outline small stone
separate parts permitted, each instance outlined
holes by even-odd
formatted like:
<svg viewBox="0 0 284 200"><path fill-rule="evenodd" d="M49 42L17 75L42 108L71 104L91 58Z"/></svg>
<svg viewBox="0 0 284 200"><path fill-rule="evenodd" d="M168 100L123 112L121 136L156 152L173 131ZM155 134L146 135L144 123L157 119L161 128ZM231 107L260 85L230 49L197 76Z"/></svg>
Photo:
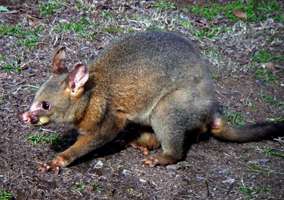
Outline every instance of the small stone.
<svg viewBox="0 0 284 200"><path fill-rule="evenodd" d="M146 180L141 178L138 180L142 183L146 183L148 181Z"/></svg>
<svg viewBox="0 0 284 200"><path fill-rule="evenodd" d="M196 179L197 181L201 181L205 180L205 177L199 176L197 174Z"/></svg>
<svg viewBox="0 0 284 200"><path fill-rule="evenodd" d="M254 164L258 164L264 166L262 165L267 165L267 163L271 160L267 159L259 159L255 160L252 160L247 163Z"/></svg>
<svg viewBox="0 0 284 200"><path fill-rule="evenodd" d="M122 174L126 176L130 175L131 173L131 171L126 169L123 169Z"/></svg>
<svg viewBox="0 0 284 200"><path fill-rule="evenodd" d="M173 164L175 165L168 165L165 167L169 170L177 170L179 168L177 164Z"/></svg>
<svg viewBox="0 0 284 200"><path fill-rule="evenodd" d="M233 184L235 181L235 179L231 178L227 178L226 180L222 181L222 183L226 183Z"/></svg>
<svg viewBox="0 0 284 200"><path fill-rule="evenodd" d="M94 167L95 169L99 169L103 167L104 164L103 163L100 159L95 165Z"/></svg>

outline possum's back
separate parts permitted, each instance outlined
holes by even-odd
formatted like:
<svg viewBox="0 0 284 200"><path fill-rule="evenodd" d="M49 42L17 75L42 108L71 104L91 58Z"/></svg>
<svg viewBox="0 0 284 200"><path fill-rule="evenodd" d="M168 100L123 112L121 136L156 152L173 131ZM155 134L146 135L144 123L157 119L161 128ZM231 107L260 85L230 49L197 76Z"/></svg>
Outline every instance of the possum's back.
<svg viewBox="0 0 284 200"><path fill-rule="evenodd" d="M167 78L172 81L191 80L197 77L207 77L208 73L207 64L201 57L198 49L193 42L185 38L174 33L162 32L143 32L129 35L121 39L114 42L106 48L97 61L99 63L103 63L101 66L107 69L113 80L123 74L123 77L130 76L145 78L145 75L156 74L156 78Z"/></svg>
<svg viewBox="0 0 284 200"><path fill-rule="evenodd" d="M202 90L202 95L204 94L211 98L212 92L212 85L208 73L207 64L200 55L199 51L192 41L173 33L157 32L145 32L130 35L114 42L108 47L105 50L97 60L94 67L103 67L109 79L109 87L113 97L117 97L121 103L128 100L128 104L133 103L133 107L138 104L142 109L146 105L152 104L155 99L160 98L164 95L179 88L186 88L192 92L197 89ZM200 93L198 90L194 93Z"/></svg>

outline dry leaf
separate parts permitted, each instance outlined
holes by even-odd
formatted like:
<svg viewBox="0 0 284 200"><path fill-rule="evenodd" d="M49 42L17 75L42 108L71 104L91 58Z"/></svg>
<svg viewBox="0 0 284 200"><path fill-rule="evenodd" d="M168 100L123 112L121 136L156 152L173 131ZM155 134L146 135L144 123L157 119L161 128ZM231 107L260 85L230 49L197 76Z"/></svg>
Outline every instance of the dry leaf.
<svg viewBox="0 0 284 200"><path fill-rule="evenodd" d="M235 10L234 9L233 14L240 19L247 19L247 14L244 12L240 10Z"/></svg>
<svg viewBox="0 0 284 200"><path fill-rule="evenodd" d="M28 21L29 26L34 27L36 27L40 22L41 21L37 18L29 15L26 15L27 23Z"/></svg>

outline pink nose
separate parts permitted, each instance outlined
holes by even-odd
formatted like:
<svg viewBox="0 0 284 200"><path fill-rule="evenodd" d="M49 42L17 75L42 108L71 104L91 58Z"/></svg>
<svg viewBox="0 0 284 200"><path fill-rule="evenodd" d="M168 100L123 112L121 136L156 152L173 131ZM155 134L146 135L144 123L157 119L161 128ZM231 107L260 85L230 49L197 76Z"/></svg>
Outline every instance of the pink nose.
<svg viewBox="0 0 284 200"><path fill-rule="evenodd" d="M30 124L34 124L37 123L38 120L36 116L31 112L26 112L22 114L22 120L26 123Z"/></svg>

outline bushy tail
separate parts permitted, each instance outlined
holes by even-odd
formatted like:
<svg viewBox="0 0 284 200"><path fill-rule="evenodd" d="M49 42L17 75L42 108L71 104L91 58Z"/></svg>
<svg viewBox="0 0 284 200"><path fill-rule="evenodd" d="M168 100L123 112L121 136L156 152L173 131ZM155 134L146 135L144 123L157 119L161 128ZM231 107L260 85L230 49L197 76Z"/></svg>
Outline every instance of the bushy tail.
<svg viewBox="0 0 284 200"><path fill-rule="evenodd" d="M215 126L213 125L211 131L213 135L220 139L229 141L238 142L244 142L257 141L265 139L271 139L275 137L282 136L284 136L284 122L280 122L276 123L272 122L267 122L259 123L251 125L247 125L243 127L237 128L239 127L233 127L221 119L215 119L214 125L215 121L216 122Z"/></svg>

